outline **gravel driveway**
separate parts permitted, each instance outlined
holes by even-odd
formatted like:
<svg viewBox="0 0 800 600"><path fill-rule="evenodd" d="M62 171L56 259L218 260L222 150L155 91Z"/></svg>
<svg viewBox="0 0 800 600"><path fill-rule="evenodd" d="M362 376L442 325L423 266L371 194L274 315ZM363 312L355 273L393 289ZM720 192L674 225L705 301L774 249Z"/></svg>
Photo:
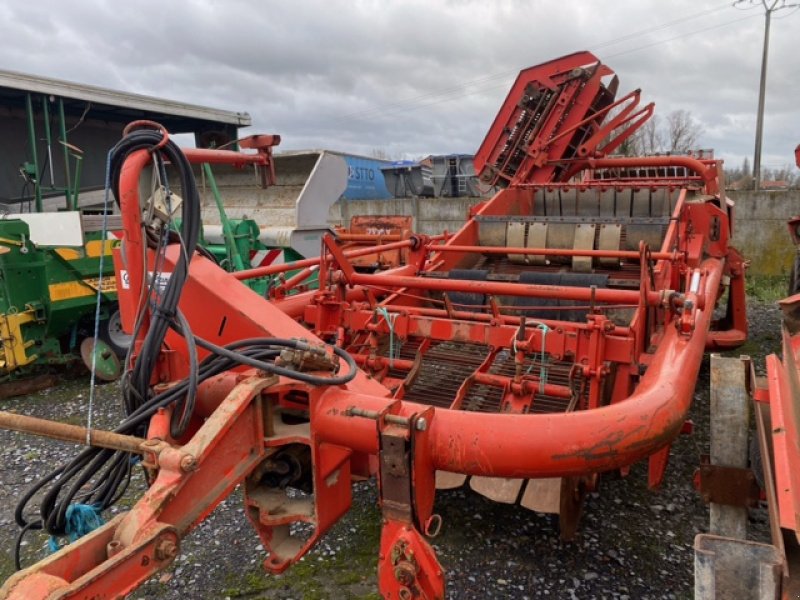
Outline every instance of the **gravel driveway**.
<svg viewBox="0 0 800 600"><path fill-rule="evenodd" d="M561 543L553 518L516 507L495 504L465 489L438 493L436 509L444 519L442 533L433 542L446 573L448 598L691 598L693 594L693 536L707 529L708 513L691 484L692 475L708 445L709 374L706 361L698 381L691 417L695 425L694 434L680 436L673 446L664 487L655 493L646 489L646 463L635 465L627 479L603 478L599 492L588 496L578 537L573 543ZM374 484L364 482L356 487L352 511L303 560L282 577L266 576L261 569L264 552L241 511L241 494L236 493L183 542L183 551L170 570L142 586L131 598L378 598L375 575L380 531ZM0 575L4 581L13 571L12 548L17 529L12 519L16 500L35 479L76 452L75 446L0 430ZM0 402L3 409L75 423L84 424L88 401L88 383L82 380L66 382L56 389ZM751 340L738 353L751 355L762 369L764 355L779 350L780 313L775 305L750 302ZM117 385L100 387L95 409L95 419L99 426L111 427L121 416ZM45 536L29 535L24 550L26 565L46 554ZM751 517L752 536L763 541L769 539L765 510L755 510ZM132 499L141 493L144 484L138 475L129 494Z"/></svg>

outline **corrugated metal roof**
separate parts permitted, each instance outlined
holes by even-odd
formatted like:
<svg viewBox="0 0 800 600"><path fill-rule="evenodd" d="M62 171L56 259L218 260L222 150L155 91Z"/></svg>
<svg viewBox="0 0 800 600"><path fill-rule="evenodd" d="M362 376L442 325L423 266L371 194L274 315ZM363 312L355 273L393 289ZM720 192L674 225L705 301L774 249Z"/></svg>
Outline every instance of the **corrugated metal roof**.
<svg viewBox="0 0 800 600"><path fill-rule="evenodd" d="M52 95L116 107L160 113L174 116L228 124L243 127L251 125L251 118L248 113L222 110L137 94L122 92L101 87L42 77L12 71L0 70L0 88Z"/></svg>

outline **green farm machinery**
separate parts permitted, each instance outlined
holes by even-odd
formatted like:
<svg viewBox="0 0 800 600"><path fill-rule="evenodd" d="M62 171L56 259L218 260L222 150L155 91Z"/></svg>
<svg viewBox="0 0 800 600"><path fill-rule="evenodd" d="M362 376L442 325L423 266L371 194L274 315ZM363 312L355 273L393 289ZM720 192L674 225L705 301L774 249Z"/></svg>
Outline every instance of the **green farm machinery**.
<svg viewBox="0 0 800 600"><path fill-rule="evenodd" d="M6 382L32 373L36 367L68 364L82 358L88 367L94 361L99 379L112 380L120 373L120 359L127 350L129 339L121 330L116 301L116 285L110 251L117 242L113 239L103 239L100 232L84 232L80 213L74 212L21 214L0 221L0 334L2 338L2 351L0 355L0 381ZM93 344L95 316L99 289L100 303L99 339L97 345Z"/></svg>

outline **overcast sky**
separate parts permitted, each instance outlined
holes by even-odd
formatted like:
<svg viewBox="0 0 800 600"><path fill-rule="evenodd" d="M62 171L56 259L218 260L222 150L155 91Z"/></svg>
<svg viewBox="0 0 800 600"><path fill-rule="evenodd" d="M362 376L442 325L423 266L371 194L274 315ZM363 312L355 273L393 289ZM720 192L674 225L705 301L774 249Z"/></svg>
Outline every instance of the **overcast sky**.
<svg viewBox="0 0 800 600"><path fill-rule="evenodd" d="M659 115L686 108L704 127L701 143L735 165L752 156L764 20L763 9L739 10L719 0L544 0L528 2L455 1L364 1L286 0L272 2L248 0L206 1L3 0L0 6L0 68L250 113L254 122L249 132L280 133L283 149L326 148L369 154L378 149L395 158L411 158L433 153L475 152L519 69L579 50L590 50L619 74L621 93L641 86L645 101L654 101ZM793 165L793 149L800 141L800 53L797 48L800 16L789 9L773 16L763 156L764 167Z"/></svg>

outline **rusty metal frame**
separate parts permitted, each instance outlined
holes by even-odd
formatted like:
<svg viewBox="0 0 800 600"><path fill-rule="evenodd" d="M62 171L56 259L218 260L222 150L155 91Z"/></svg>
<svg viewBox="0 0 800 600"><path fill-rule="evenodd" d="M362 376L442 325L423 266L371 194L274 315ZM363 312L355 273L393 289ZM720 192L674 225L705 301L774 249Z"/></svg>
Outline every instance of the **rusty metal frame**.
<svg viewBox="0 0 800 600"><path fill-rule="evenodd" d="M500 174L510 186L477 208L462 229L446 239L415 236L376 247L345 251L332 236L325 239L320 258L230 275L200 255L192 258L179 307L197 336L222 344L253 337L303 338L312 344L335 343L352 353L360 367L354 379L342 386L313 388L287 380L267 380L251 370L220 375L216 391L199 398L197 412L207 420L185 446L166 445L153 452L154 485L130 513L13 578L6 587L14 597L42 597L56 586L70 593L125 593L173 559L180 539L240 482L245 481L247 513L269 553L263 566L278 573L300 558L349 507L352 475L377 475L384 518L378 583L383 594L402 598L444 596L444 573L424 535L430 528L437 470L484 477L559 478L563 532L575 532L583 494L600 474L650 457L649 484L656 487L664 473L669 445L683 428L712 324L712 313L728 276L734 303L744 291L740 259L728 246L729 211L717 197L719 169L688 157L596 159L593 147L585 146L585 157L575 162L569 144L599 144L598 131L612 104L617 82L602 83L614 73L588 53L579 53L521 73L479 153L481 163L509 167L507 142L525 153L524 163ZM481 246L479 218L534 214L530 184L546 185L572 169L625 169L638 166L678 166L695 172L689 183L707 199L689 202L683 187L659 249L640 242L637 251ZM436 277L436 273L475 265L477 260L506 255L579 256L624 262L638 290ZM124 324L130 329L146 273L153 260L142 239L139 180L150 153L138 150L125 161L119 181L126 256L114 258L130 272L130 288L119 292ZM407 400L409 387L438 340L479 345L486 352L468 369L448 408ZM309 449L314 498L288 515L275 514L272 489L260 480L258 467L276 451L294 444ZM317 270L320 289L294 295L288 284L272 302L255 294L239 280L292 269ZM584 305L585 319L532 319L503 305L503 297L569 302ZM170 331L156 378L172 382L186 376L186 341ZM471 385L485 385L501 391L507 412L474 413L460 408ZM351 259L388 249L406 252L405 264L376 274L358 273ZM518 111L520 94L528 94L533 83L550 98L546 115L537 123ZM191 162L259 162L235 152L194 150L186 154ZM384 354L387 338L420 340L418 356L406 359ZM521 118L538 132L525 149L503 129ZM570 364L566 383L550 381L534 368L558 359ZM563 401L558 411L525 413L547 393ZM283 410L300 411L309 421L288 429L278 418ZM513 373L491 372L491 365L503 352L513 364ZM298 521L312 526L309 537L291 540L289 526ZM181 251L176 244L165 249L164 269L175 266ZM625 323L616 324L606 312L621 306L630 312ZM408 371L405 387L393 388L392 369ZM735 333L719 339L734 343L747 328L737 320ZM163 432L163 414L151 421L151 437ZM450 297L454 292L480 298L471 306ZM642 112L625 113L640 124ZM611 184L587 179L587 187Z"/></svg>

